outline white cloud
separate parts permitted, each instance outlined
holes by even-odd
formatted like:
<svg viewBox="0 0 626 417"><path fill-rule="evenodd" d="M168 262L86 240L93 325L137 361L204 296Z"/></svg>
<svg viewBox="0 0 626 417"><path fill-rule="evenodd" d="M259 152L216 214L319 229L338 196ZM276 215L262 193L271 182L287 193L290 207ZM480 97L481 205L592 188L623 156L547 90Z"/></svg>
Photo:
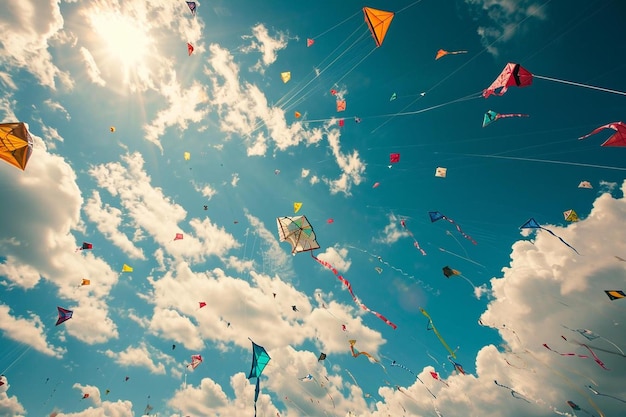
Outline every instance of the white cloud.
<svg viewBox="0 0 626 417"><path fill-rule="evenodd" d="M238 173L234 173L233 172L231 181L230 183L232 187L237 187L238 183L240 178Z"/></svg>
<svg viewBox="0 0 626 417"><path fill-rule="evenodd" d="M202 184L197 184L194 182L193 184L196 191L200 193L206 198L210 201L212 197L217 194L217 192L214 188L207 184L201 185Z"/></svg>
<svg viewBox="0 0 626 417"><path fill-rule="evenodd" d="M329 263L339 271L344 273L350 268L351 262L348 258L347 260L348 250L345 248L339 248L337 244L333 247L329 247L323 252L317 255L318 258Z"/></svg>
<svg viewBox="0 0 626 417"><path fill-rule="evenodd" d="M9 391L10 385L8 380L6 376L2 375L0 379L5 385L0 386L0 415L3 415L15 417L23 417L27 412L19 401L16 396L9 396L7 392Z"/></svg>
<svg viewBox="0 0 626 417"><path fill-rule="evenodd" d="M42 132L43 136L47 141L47 145L49 149L55 149L56 145L55 141L63 142L64 140L55 128L46 125L42 125Z"/></svg>
<svg viewBox="0 0 626 417"><path fill-rule="evenodd" d="M262 55L261 58L251 69L263 73L267 67L275 62L277 58L277 52L287 47L287 35L281 32L277 32L277 37L273 38L269 33L266 27L262 24L258 24L252 28L253 35L249 35L243 36L243 39L251 41L249 45L241 47L240 51L246 53L259 51Z"/></svg>
<svg viewBox="0 0 626 417"><path fill-rule="evenodd" d="M114 359L117 364L124 366L144 367L154 374L165 374L165 366L163 362L154 363L156 362L151 357L156 355L158 352L148 348L147 344L142 342L137 347L129 346L122 352L114 352L110 350L105 351L105 355ZM165 355L165 359L170 358Z"/></svg>
<svg viewBox="0 0 626 417"><path fill-rule="evenodd" d="M79 391L82 395L89 394L88 398L82 400L84 405L90 405L82 411L69 413L60 412L55 416L60 417L131 417L135 416L133 409L133 405L130 401L124 400L119 400L115 402L109 401L102 401L100 390L97 387L89 385L83 385L79 383L75 383L72 387Z"/></svg>
<svg viewBox="0 0 626 417"><path fill-rule="evenodd" d="M399 226L400 220L393 214L388 214L388 218L389 222L385 227L378 237L373 239L375 242L382 243L390 245L396 242L401 238L409 236L409 233L404 229Z"/></svg>
<svg viewBox="0 0 626 417"><path fill-rule="evenodd" d="M80 52L86 67L87 71L88 78L95 84L102 86L106 86L106 81L102 78L100 70L93 56L86 47L81 47Z"/></svg>
<svg viewBox="0 0 626 417"><path fill-rule="evenodd" d="M54 111L58 111L63 114L68 122L71 118L70 115L63 105L62 105L58 102L51 100L53 99L47 98L43 103L50 109Z"/></svg>
<svg viewBox="0 0 626 417"><path fill-rule="evenodd" d="M363 180L362 174L365 172L365 163L360 160L358 151L354 150L351 154L347 155L341 152L340 139L340 133L339 129L331 129L332 121L327 127L327 137L332 153L335 158L338 165L342 172L339 178L333 180L326 178L323 179L325 183L329 185L331 194L342 193L347 196L351 195L351 191L352 185L359 185Z"/></svg>
<svg viewBox="0 0 626 417"><path fill-rule="evenodd" d="M14 317L10 314L10 307L0 304L0 328L6 336L17 342L28 344L36 350L48 356L60 357L67 351L63 348L59 347L55 347L49 344L46 337L44 324L38 316L31 313L30 318Z"/></svg>

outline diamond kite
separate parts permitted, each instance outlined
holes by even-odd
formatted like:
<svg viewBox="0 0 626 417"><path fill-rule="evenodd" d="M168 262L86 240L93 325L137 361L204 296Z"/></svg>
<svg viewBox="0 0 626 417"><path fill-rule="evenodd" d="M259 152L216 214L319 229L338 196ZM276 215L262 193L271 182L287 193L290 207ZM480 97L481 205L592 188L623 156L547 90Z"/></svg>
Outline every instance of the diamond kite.
<svg viewBox="0 0 626 417"><path fill-rule="evenodd" d="M57 307L58 311L58 318L56 323L55 326L57 326L68 320L72 318L73 314L73 311L61 307Z"/></svg>
<svg viewBox="0 0 626 417"><path fill-rule="evenodd" d="M311 251L320 248L312 227L305 216L297 216L295 217L281 217L277 218L277 224L280 241L288 241L292 246L292 254L307 251Z"/></svg>
<svg viewBox="0 0 626 417"><path fill-rule="evenodd" d="M626 298L626 294L624 291L620 290L605 290L606 295L608 296L611 301L619 299Z"/></svg>
<svg viewBox="0 0 626 417"><path fill-rule="evenodd" d="M446 178L447 174L447 168L441 167L437 167L435 172L435 176L437 177Z"/></svg>
<svg viewBox="0 0 626 417"><path fill-rule="evenodd" d="M564 212L563 213L565 221L571 222L575 222L579 221L579 218L576 212L572 209L571 209Z"/></svg>
<svg viewBox="0 0 626 417"><path fill-rule="evenodd" d="M500 74L492 84L488 88L484 90L482 94L484 98L488 98L491 94L500 96L506 93L506 92L510 86L525 87L531 85L534 75L524 68L519 64L513 63L508 63Z"/></svg>
<svg viewBox="0 0 626 417"><path fill-rule="evenodd" d="M490 110L485 113L482 126L483 128L489 125L497 120L504 118L521 117L529 117L529 114L514 113L508 114L499 114L492 110Z"/></svg>
<svg viewBox="0 0 626 417"><path fill-rule="evenodd" d="M291 72L282 72L281 74L281 78L283 82L283 83L287 83L291 78Z"/></svg>
<svg viewBox="0 0 626 417"><path fill-rule="evenodd" d="M84 250L89 250L93 249L93 245L92 244L87 242L83 242L82 246L75 249L76 252Z"/></svg>
<svg viewBox="0 0 626 417"><path fill-rule="evenodd" d="M0 158L12 165L25 171L25 169L33 150L33 140L29 133L25 123L19 122L17 123L4 123L0 124Z"/></svg>
<svg viewBox="0 0 626 417"><path fill-rule="evenodd" d="M439 49L437 53L435 59L436 60L437 60L447 55L464 54L468 52L469 51L464 50L456 51L447 51L443 49Z"/></svg>
<svg viewBox="0 0 626 417"><path fill-rule="evenodd" d="M186 2L193 16L197 15L196 14L196 2L194 1L188 1Z"/></svg>
<svg viewBox="0 0 626 417"><path fill-rule="evenodd" d="M368 7L364 7L363 9L365 20L378 48L381 46L391 23L394 17L394 13L392 12L380 10Z"/></svg>
<svg viewBox="0 0 626 417"><path fill-rule="evenodd" d="M261 346L256 344L250 339L252 343L253 350L252 365L251 370L247 379L256 378L255 396L254 401L255 417L257 412L256 405L257 401L260 391L260 377L264 369L267 365L271 359L264 348Z"/></svg>
<svg viewBox="0 0 626 417"><path fill-rule="evenodd" d="M594 130L588 134L583 136L578 139L583 140L605 129L611 129L617 131L609 137L605 142L600 145L603 147L622 147L626 146L626 124L622 122L614 122L599 127Z"/></svg>
<svg viewBox="0 0 626 417"><path fill-rule="evenodd" d="M547 232L556 237L563 243L570 248L575 252L580 255L577 250L568 243L565 240L558 236L550 230L545 228L538 224L534 218L530 218L527 222L520 226L520 229L539 229L547 231Z"/></svg>
<svg viewBox="0 0 626 417"><path fill-rule="evenodd" d="M130 266L126 264L123 264L122 271L123 272L133 272L133 268Z"/></svg>

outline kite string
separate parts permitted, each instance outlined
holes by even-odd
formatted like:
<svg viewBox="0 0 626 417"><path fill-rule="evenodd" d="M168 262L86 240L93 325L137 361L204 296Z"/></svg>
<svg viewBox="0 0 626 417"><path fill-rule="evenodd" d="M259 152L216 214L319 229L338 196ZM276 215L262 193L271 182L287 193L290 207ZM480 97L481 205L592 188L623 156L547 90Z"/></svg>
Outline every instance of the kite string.
<svg viewBox="0 0 626 417"><path fill-rule="evenodd" d="M626 92L619 91L601 87L575 82L559 79L538 75L532 74L534 78L537 78L550 81L576 86L605 92L622 95L626 96Z"/></svg>

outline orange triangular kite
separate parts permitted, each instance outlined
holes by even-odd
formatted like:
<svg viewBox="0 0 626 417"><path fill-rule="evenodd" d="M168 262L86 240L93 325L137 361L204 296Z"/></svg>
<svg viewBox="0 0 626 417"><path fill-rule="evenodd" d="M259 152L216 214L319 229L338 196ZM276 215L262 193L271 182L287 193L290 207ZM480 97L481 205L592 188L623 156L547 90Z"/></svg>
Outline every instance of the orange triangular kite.
<svg viewBox="0 0 626 417"><path fill-rule="evenodd" d="M363 9L365 20L374 39L377 47L381 46L394 16L393 12L384 11L368 7L364 7Z"/></svg>

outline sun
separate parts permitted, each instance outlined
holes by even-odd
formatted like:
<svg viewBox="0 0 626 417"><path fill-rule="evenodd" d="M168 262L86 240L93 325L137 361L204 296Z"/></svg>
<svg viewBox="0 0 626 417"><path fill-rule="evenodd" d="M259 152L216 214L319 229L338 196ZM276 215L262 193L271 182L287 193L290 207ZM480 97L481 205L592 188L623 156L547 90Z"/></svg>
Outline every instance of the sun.
<svg viewBox="0 0 626 417"><path fill-rule="evenodd" d="M115 11L108 11L90 15L91 25L101 44L104 54L115 61L122 71L126 80L131 73L144 73L148 64L149 52L153 46L153 41L150 35L149 25L147 23Z"/></svg>

